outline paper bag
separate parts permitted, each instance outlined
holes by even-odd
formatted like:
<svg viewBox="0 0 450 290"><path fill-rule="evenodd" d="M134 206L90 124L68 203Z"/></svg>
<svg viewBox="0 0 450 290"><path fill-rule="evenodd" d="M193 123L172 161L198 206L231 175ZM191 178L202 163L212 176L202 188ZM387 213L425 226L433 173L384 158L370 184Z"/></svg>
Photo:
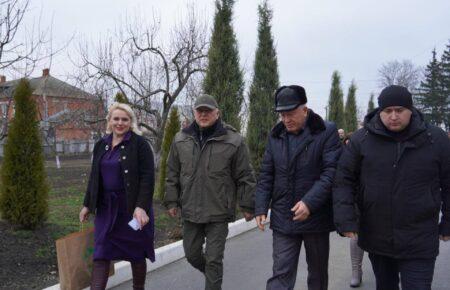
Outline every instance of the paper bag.
<svg viewBox="0 0 450 290"><path fill-rule="evenodd" d="M93 262L94 242L94 229L92 228L70 234L57 240L56 245L57 258L59 275L60 287L61 290L82 290L90 285L92 266ZM114 275L114 264L111 262L109 276Z"/></svg>

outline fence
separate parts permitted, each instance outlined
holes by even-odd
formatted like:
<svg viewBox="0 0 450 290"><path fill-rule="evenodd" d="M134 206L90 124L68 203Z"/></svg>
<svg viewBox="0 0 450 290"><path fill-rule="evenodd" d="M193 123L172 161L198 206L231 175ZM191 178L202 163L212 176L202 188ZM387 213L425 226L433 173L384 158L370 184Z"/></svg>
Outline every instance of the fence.
<svg viewBox="0 0 450 290"><path fill-rule="evenodd" d="M84 140L82 141L59 141L54 144L50 145L43 145L43 150L45 155L48 156L54 155L56 154L64 156L65 155L76 155L90 153L92 152L95 144L95 140ZM0 157L3 157L4 149L4 144L0 144Z"/></svg>

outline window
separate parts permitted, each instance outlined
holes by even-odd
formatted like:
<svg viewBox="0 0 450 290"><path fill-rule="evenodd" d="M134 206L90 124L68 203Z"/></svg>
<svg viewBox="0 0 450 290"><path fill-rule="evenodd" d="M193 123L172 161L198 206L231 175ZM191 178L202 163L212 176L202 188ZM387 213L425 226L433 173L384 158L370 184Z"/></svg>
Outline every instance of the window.
<svg viewBox="0 0 450 290"><path fill-rule="evenodd" d="M7 117L7 113L8 105L7 103L0 103L0 107L1 113L2 118L3 118Z"/></svg>

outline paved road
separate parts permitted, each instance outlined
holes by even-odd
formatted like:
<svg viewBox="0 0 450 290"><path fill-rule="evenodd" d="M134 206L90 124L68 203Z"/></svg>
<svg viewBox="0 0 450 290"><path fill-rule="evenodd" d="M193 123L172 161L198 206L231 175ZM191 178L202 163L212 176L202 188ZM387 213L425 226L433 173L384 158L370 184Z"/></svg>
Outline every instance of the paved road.
<svg viewBox="0 0 450 290"><path fill-rule="evenodd" d="M224 271L223 290L252 290L265 289L265 283L271 272L271 256L272 252L271 245L272 241L271 230L266 230L263 234L255 229L227 241L224 264ZM199 290L204 289L204 279L201 273L194 269L183 259L148 274L146 286L146 290L173 290L184 289ZM329 290L336 290L353 289L348 286L351 274L349 258L349 247L348 240L331 233L331 243L329 273ZM450 290L450 242L441 243L441 253L437 261L433 286L433 290ZM364 258L363 269L363 286L357 289L365 290L375 289L375 283L367 253ZM295 290L306 289L306 266L304 253L302 248ZM113 288L117 290L125 290L132 289L131 281Z"/></svg>

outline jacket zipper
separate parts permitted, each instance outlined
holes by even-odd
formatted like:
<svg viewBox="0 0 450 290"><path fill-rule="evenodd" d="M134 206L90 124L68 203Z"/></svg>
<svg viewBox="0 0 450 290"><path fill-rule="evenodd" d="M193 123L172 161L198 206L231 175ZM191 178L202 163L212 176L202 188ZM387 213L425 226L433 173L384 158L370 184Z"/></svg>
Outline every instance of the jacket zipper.
<svg viewBox="0 0 450 290"><path fill-rule="evenodd" d="M397 169L399 161L401 157L401 143L397 142L396 147L397 150L396 159L393 165L394 170L392 186L390 196L390 208L391 210L390 215L392 230L392 245L394 252L396 248L395 238L395 234L394 229L395 229L394 222L394 217L393 198L394 198L393 194L398 171Z"/></svg>
<svg viewBox="0 0 450 290"><path fill-rule="evenodd" d="M200 159L204 149L209 142L214 140L218 140L215 138L211 138L207 140L203 143L202 147L193 137L194 142L196 145L196 146L200 148L200 151L195 163L195 168L193 168L193 174L192 178L194 179L197 172ZM199 205L199 196L203 196L203 187L202 190L201 195L195 195L195 204L198 205ZM200 206L198 206L197 208L196 206L195 214L196 216L200 216ZM208 161L208 171L209 169L209 159ZM199 135L201 136L200 138L202 139L202 134ZM194 182L194 180L191 180L191 182Z"/></svg>

